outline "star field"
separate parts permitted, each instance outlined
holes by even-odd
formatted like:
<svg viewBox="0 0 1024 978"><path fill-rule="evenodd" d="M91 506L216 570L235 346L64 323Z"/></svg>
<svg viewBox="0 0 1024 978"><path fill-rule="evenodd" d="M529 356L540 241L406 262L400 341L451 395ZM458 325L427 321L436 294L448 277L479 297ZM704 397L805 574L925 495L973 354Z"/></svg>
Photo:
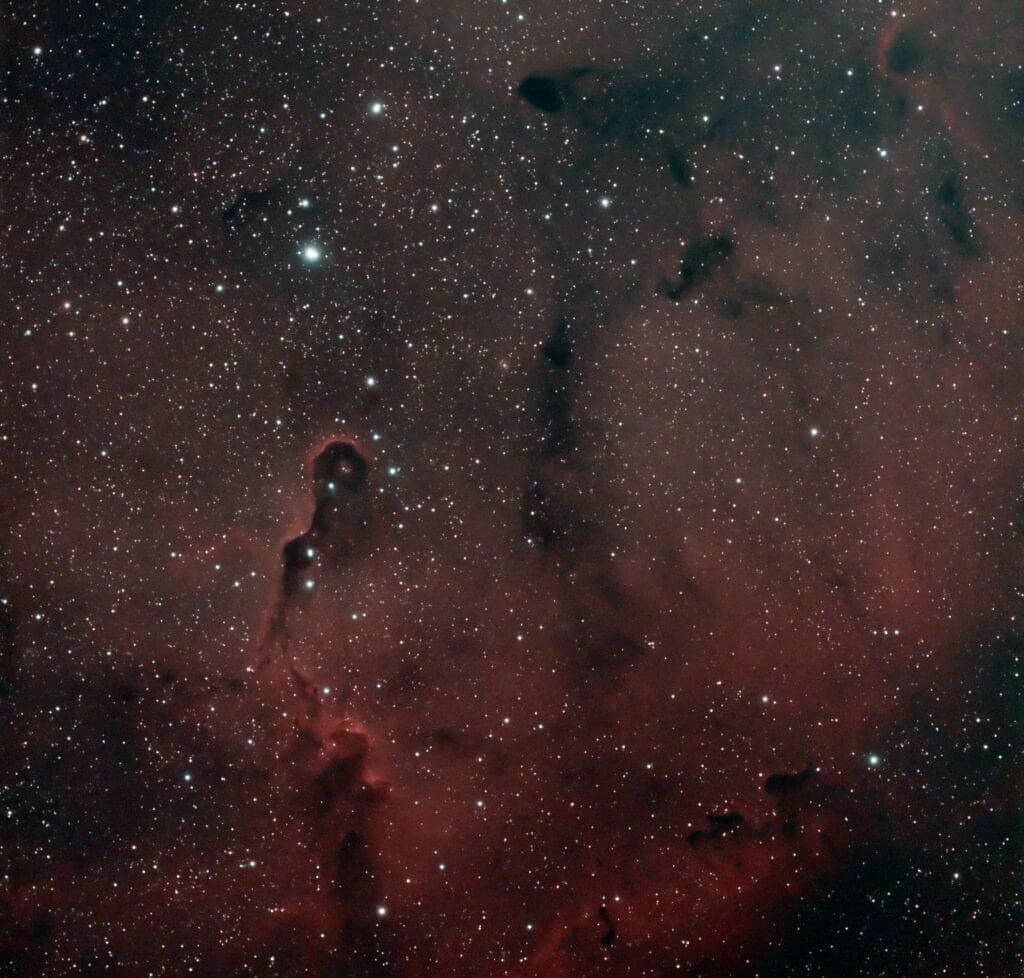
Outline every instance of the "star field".
<svg viewBox="0 0 1024 978"><path fill-rule="evenodd" d="M476 0L28 3L11 10L4 33L0 189L6 287L0 437L0 978L669 978L1011 977L1021 970L1022 544L1024 27L1005 0L813 3Z"/></svg>

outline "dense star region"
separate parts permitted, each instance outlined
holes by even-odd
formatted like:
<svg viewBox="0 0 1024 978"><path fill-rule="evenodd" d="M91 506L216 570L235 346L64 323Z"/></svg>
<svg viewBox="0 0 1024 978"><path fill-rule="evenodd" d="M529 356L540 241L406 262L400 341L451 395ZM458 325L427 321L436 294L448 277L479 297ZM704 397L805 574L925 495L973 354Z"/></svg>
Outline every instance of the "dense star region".
<svg viewBox="0 0 1024 978"><path fill-rule="evenodd" d="M22 0L3 19L0 189L5 285L0 461L0 978L1015 978L1022 968L1022 655L1024 641L1024 14L1012 1L745 0L410 0L354 3L343 0Z"/></svg>

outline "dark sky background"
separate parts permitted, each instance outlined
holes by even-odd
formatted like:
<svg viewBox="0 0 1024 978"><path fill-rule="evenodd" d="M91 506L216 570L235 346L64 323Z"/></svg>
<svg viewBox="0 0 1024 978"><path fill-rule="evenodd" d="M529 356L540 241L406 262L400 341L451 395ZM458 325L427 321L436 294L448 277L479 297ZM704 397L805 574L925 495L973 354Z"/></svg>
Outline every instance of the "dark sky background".
<svg viewBox="0 0 1024 978"><path fill-rule="evenodd" d="M1009 978L1020 973L1024 398L1024 13L1009 0L896 3L467 0L24 3L9 4L2 26L3 357L0 423L0 970L1 978L845 978Z"/></svg>

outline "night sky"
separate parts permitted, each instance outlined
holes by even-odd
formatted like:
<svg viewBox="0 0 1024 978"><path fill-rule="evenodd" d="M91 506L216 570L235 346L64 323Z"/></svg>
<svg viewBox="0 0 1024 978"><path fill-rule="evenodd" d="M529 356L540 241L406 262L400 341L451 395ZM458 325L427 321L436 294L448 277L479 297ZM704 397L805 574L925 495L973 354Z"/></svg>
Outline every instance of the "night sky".
<svg viewBox="0 0 1024 978"><path fill-rule="evenodd" d="M1024 683L1024 11L1012 0L788 0L363 0L15 0L0 25L0 221L3 259L0 388L0 978L1016 978L1024 962Z"/></svg>

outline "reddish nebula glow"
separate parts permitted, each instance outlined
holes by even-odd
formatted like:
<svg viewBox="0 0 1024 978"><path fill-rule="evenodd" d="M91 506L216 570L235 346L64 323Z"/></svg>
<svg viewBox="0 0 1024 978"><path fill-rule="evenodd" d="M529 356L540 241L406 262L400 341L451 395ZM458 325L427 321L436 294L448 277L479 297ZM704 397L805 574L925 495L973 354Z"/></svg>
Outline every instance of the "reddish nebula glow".
<svg viewBox="0 0 1024 978"><path fill-rule="evenodd" d="M1020 19L1010 3L844 4L475 3L45 4L30 0L14 11L3 51L6 86L2 184L9 276L0 465L0 978L640 978L1011 977L1020 969L1022 346L1024 70Z"/></svg>

